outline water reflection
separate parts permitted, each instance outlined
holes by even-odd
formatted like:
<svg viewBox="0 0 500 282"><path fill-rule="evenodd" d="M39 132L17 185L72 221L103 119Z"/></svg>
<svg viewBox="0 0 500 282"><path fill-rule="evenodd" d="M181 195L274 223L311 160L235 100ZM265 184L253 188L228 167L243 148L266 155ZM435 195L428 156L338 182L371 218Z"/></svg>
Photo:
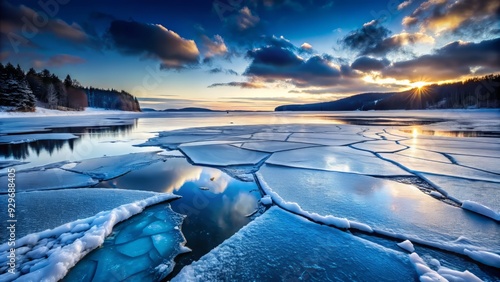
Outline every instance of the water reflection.
<svg viewBox="0 0 500 282"><path fill-rule="evenodd" d="M115 179L100 183L97 187L103 187L142 190L161 192L170 192L182 196L182 198L171 202L172 209L177 212L186 215L182 228L183 233L187 240L186 246L194 250L190 253L181 255L177 259L177 264L171 276L175 275L181 268L204 255L235 233L252 220L249 216L256 211L261 195L255 183L244 182L236 180L218 169L191 165L183 158L172 158L164 162L157 163Z"/></svg>
<svg viewBox="0 0 500 282"><path fill-rule="evenodd" d="M385 118L377 117L352 117L330 116L324 116L322 117L328 120L332 120L336 124L364 125L379 126L401 126L422 125L426 125L438 122L442 122L446 120L443 119L427 118L399 117L389 117L391 118L383 117Z"/></svg>
<svg viewBox="0 0 500 282"><path fill-rule="evenodd" d="M407 133L412 134L414 139L418 137L418 135L428 135L432 136L451 137L483 137L500 138L500 132L496 131L462 131L458 130L452 131L442 131L428 130L424 130L417 128L410 129L400 129L400 131Z"/></svg>
<svg viewBox="0 0 500 282"><path fill-rule="evenodd" d="M121 125L117 126L97 127L72 127L54 128L46 133L70 133L80 136L76 139L62 140L40 140L28 143L6 144L0 144L0 156L6 159L25 160L29 159L31 157L39 157L45 154L49 156L58 153L70 153L74 151L75 147L82 143L87 137L96 141L109 138L119 138L124 136L134 129L135 125Z"/></svg>

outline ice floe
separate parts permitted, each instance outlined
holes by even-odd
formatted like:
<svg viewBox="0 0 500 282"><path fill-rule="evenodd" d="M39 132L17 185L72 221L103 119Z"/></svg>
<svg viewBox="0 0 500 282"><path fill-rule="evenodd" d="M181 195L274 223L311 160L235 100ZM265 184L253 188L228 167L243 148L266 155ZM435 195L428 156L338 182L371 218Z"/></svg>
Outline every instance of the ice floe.
<svg viewBox="0 0 500 282"><path fill-rule="evenodd" d="M428 196L413 186L389 180L360 175L344 173L292 168L269 165L264 165L257 174L261 186L273 199L278 205L292 212L301 214L313 220L343 228L353 228L368 232L372 231L384 235L402 239L409 239L413 242L443 249L463 254L465 248L477 250L486 250L500 254L500 247L496 242L496 238L500 237L500 227L497 222L484 217L447 204Z"/></svg>
<svg viewBox="0 0 500 282"><path fill-rule="evenodd" d="M221 166L240 165L255 165L270 155L260 152L239 148L229 145L205 145L203 146L181 146L178 148L194 162L192 163L203 165Z"/></svg>
<svg viewBox="0 0 500 282"><path fill-rule="evenodd" d="M292 134L290 133L270 132L258 132L251 135L251 139L271 140L274 141L284 141Z"/></svg>
<svg viewBox="0 0 500 282"><path fill-rule="evenodd" d="M87 175L68 171L58 168L51 168L47 169L42 168L32 169L24 171L16 171L16 183L17 191L29 191L44 190L68 188L82 187L86 187L97 184L98 181ZM4 175L0 174L0 183L7 183L8 175L6 172ZM0 194L8 192L6 190L0 191Z"/></svg>
<svg viewBox="0 0 500 282"><path fill-rule="evenodd" d="M376 141L368 141L366 142L353 144L352 147L368 151L382 153L388 153L395 152L407 149L409 147L401 145L391 141L382 140L378 140Z"/></svg>
<svg viewBox="0 0 500 282"><path fill-rule="evenodd" d="M71 171L88 175L99 180L106 180L114 178L129 172L149 165L159 161L163 161L165 157L158 155L157 152L146 152L144 153L137 153L115 156L107 156L98 158L88 159L76 162L76 165L68 166L64 166L61 168Z"/></svg>
<svg viewBox="0 0 500 282"><path fill-rule="evenodd" d="M463 155L450 155L458 164L478 169L489 172L498 174L498 179L500 183L500 158L488 157L473 156ZM498 149L500 150L500 146Z"/></svg>
<svg viewBox="0 0 500 282"><path fill-rule="evenodd" d="M347 233L323 225L319 225L274 207L243 228L237 233L197 261L185 267L172 281L291 281L309 280L318 281L338 280L343 281L359 280L364 281L413 281L415 273L405 254L393 251Z"/></svg>
<svg viewBox="0 0 500 282"><path fill-rule="evenodd" d="M114 189L86 188L79 188L77 189L67 189L44 191L25 192L16 194L16 200L20 203L16 209L17 215L21 220L16 223L17 227L16 234L18 237L45 230L50 229L65 223L92 216L103 210L111 210L121 205L148 198L157 195L156 193L141 191ZM0 203L7 205L7 195L0 195ZM0 228L4 229L6 222L2 221L0 224Z"/></svg>
<svg viewBox="0 0 500 282"><path fill-rule="evenodd" d="M22 164L26 164L28 162L24 162L16 160L3 160L1 161L0 162L0 169L3 169L8 167L22 165Z"/></svg>
<svg viewBox="0 0 500 282"><path fill-rule="evenodd" d="M259 142L248 142L240 143L240 147L246 149L265 152L272 153L281 151L285 151L303 148L317 146L319 145L303 143L290 142L268 141L261 141Z"/></svg>
<svg viewBox="0 0 500 282"><path fill-rule="evenodd" d="M175 264L173 260L176 255L187 250L183 247L185 240L179 228L184 217L172 211L169 205L157 205L145 209L143 212L115 226L110 236L107 237L101 247L88 254L65 276L64 281L80 281L88 279L95 281L159 281L169 274Z"/></svg>
<svg viewBox="0 0 500 282"><path fill-rule="evenodd" d="M432 161L395 154L380 153L381 158L390 160L414 172L419 173L423 172L432 174L452 176L471 179L500 182L500 178L499 175L479 170L469 168L453 164L449 164L445 163Z"/></svg>
<svg viewBox="0 0 500 282"><path fill-rule="evenodd" d="M17 144L22 143L26 143L35 142L41 140L67 140L79 138L76 135L68 133L37 133L35 134L26 134L4 135L0 135L0 143Z"/></svg>
<svg viewBox="0 0 500 282"><path fill-rule="evenodd" d="M148 206L162 202L177 197L171 194L158 194L146 199L123 205L109 211L103 211L93 216L64 224L52 229L27 235L15 241L17 271L15 275L18 281L57 281L63 278L71 267L75 265L85 255L102 244L107 236L112 232L112 228L118 223L132 216L141 212ZM6 243L0 245L0 264L1 280L13 279L12 273L7 273L7 255L11 246Z"/></svg>
<svg viewBox="0 0 500 282"><path fill-rule="evenodd" d="M290 151L274 153L266 162L270 164L281 165L292 167L316 169L334 171L346 172L362 174L388 176L405 176L411 174L391 163L381 159L368 152L362 151L347 147L324 146L326 147L319 147L299 149Z"/></svg>
<svg viewBox="0 0 500 282"><path fill-rule="evenodd" d="M488 207L496 212L500 212L500 182L492 182L468 179L454 177L429 174L423 173L421 176L439 190L444 195L460 204L467 200L476 202Z"/></svg>

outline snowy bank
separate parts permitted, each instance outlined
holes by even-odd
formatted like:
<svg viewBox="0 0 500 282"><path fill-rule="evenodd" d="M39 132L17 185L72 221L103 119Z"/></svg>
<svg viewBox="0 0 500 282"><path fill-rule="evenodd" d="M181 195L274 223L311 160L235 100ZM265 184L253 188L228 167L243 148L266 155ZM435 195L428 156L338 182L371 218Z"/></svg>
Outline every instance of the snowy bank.
<svg viewBox="0 0 500 282"><path fill-rule="evenodd" d="M88 107L83 111L65 111L55 110L38 107L37 106L35 112L9 112L0 110L0 118L25 117L31 117L54 116L74 116L95 115L118 114L133 114L138 112L121 111L117 110L109 110L101 108L94 108Z"/></svg>

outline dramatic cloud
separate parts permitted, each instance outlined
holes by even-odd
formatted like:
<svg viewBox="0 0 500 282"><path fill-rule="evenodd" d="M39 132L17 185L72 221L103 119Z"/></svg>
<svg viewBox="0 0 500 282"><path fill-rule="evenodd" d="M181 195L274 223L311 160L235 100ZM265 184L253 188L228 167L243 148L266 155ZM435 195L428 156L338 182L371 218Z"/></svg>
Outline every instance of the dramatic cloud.
<svg viewBox="0 0 500 282"><path fill-rule="evenodd" d="M483 33L488 30L497 23L500 15L500 1L476 0L430 0L423 3L409 16L403 19L403 24L407 26L413 26L419 24L423 30L431 30L437 34L444 32L454 32L454 33L466 31L478 34Z"/></svg>
<svg viewBox="0 0 500 282"><path fill-rule="evenodd" d="M301 51L307 53L311 53L313 52L313 48L312 45L306 42L304 42L300 47Z"/></svg>
<svg viewBox="0 0 500 282"><path fill-rule="evenodd" d="M385 38L387 38L391 32L386 28L380 25L377 21L374 20L364 24L362 28L356 30L351 32L347 36L340 40L341 44L348 48L361 51L361 53L365 53L369 50L374 48L378 44Z"/></svg>
<svg viewBox="0 0 500 282"><path fill-rule="evenodd" d="M79 57L66 54L60 54L51 57L47 60L34 60L33 64L35 68L57 67L59 67L64 65L73 64L80 64L85 62L85 60Z"/></svg>
<svg viewBox="0 0 500 282"><path fill-rule="evenodd" d="M111 23L108 33L113 42L116 49L124 54L133 55L144 55L159 59L163 68L181 68L187 65L198 63L199 56L200 54L196 44L193 40L188 40L181 37L176 33L158 24L148 24L132 21L126 21L116 20Z"/></svg>
<svg viewBox="0 0 500 282"><path fill-rule="evenodd" d="M223 39L220 35L215 35L212 40L207 36L202 34L201 39L204 47L206 51L205 51L204 55L205 59L214 57L215 56L221 56L227 54L228 50L228 49Z"/></svg>
<svg viewBox="0 0 500 282"><path fill-rule="evenodd" d="M328 57L320 56L316 55L306 59L299 56L290 50L273 46L259 48L248 52L247 57L251 58L252 62L247 68L244 75L255 78L267 81L283 80L291 83L299 87L307 87L313 85L317 86L326 85L332 85L338 83L342 76L341 68L333 64Z"/></svg>
<svg viewBox="0 0 500 282"><path fill-rule="evenodd" d="M231 69L225 69L218 67L219 68L214 68L209 70L208 72L214 74L220 73L224 73L230 75L234 75L238 76L239 74L235 71Z"/></svg>
<svg viewBox="0 0 500 282"><path fill-rule="evenodd" d="M421 43L432 44L435 42L434 38L425 34L421 33L408 33L404 32L384 39L373 46L367 49L363 50L362 55L376 55L383 56L390 52L396 51L400 50L403 46L411 44Z"/></svg>
<svg viewBox="0 0 500 282"><path fill-rule="evenodd" d="M264 34L263 30L263 26L261 23L260 17L253 13L249 8L246 6L224 19L225 27L227 33L227 37L240 45L245 46L254 46L255 42L261 40L261 36Z"/></svg>
<svg viewBox="0 0 500 282"><path fill-rule="evenodd" d="M211 85L208 86L208 88L221 87L227 86L232 87L239 87L243 89L255 89L266 88L266 86L264 84L255 82L230 82L228 83L215 83Z"/></svg>
<svg viewBox="0 0 500 282"><path fill-rule="evenodd" d="M59 38L75 43L90 43L92 40L83 30L79 25L75 23L69 24L60 19L50 17L44 12L37 12L30 8L23 5L15 6L5 1L0 1L0 33L2 33L2 37L7 39L15 49L18 45L30 46L34 46L38 45L30 42L38 33L46 33L51 34Z"/></svg>
<svg viewBox="0 0 500 282"><path fill-rule="evenodd" d="M363 27L350 33L339 42L347 48L359 51L361 55L385 56L387 53L400 50L405 45L420 43L434 43L434 38L423 33L409 33L405 32L388 37L390 33L388 29L378 24L377 20L364 24Z"/></svg>
<svg viewBox="0 0 500 282"><path fill-rule="evenodd" d="M412 4L412 0L408 0L406 1L405 1L399 4L397 8L399 10L405 9L407 7Z"/></svg>
<svg viewBox="0 0 500 282"><path fill-rule="evenodd" d="M396 62L382 71L384 76L400 79L408 79L412 81L417 81L423 78L427 78L433 81L452 79L456 79L462 76L473 75L479 70L486 69L490 72L496 72L500 71L500 37L492 40L487 40L477 43L458 41L450 43L430 54L424 55L414 59L404 61Z"/></svg>
<svg viewBox="0 0 500 282"><path fill-rule="evenodd" d="M293 50L297 48L287 39L282 36L278 37L277 37L273 35L271 36L262 36L264 46L265 45L272 46L289 49Z"/></svg>
<svg viewBox="0 0 500 282"><path fill-rule="evenodd" d="M243 7L242 9L238 11L238 13L229 19L229 23L231 27L236 29L240 31L244 31L255 27L260 22L260 18L256 15L252 14L251 10L247 7Z"/></svg>
<svg viewBox="0 0 500 282"><path fill-rule="evenodd" d="M386 59L385 58L380 60L373 58L364 56L358 58L351 64L351 68L357 70L364 72L372 71L376 71L380 70L384 68L390 64L390 62Z"/></svg>

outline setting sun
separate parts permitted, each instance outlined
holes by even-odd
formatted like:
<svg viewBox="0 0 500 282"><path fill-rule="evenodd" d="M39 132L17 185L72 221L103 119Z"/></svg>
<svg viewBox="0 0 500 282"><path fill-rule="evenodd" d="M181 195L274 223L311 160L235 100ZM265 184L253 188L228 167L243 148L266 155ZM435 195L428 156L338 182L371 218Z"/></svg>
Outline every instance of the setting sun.
<svg viewBox="0 0 500 282"><path fill-rule="evenodd" d="M413 82L413 86L418 87L416 88L421 89L427 85L427 83L423 81L419 81L414 83Z"/></svg>

